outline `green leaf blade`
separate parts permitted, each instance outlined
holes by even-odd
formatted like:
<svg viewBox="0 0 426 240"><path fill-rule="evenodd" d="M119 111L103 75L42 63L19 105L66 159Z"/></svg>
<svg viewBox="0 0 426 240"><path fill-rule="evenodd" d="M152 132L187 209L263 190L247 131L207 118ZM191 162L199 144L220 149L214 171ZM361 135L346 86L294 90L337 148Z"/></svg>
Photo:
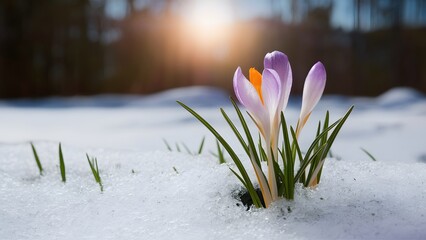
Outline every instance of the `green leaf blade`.
<svg viewBox="0 0 426 240"><path fill-rule="evenodd" d="M32 149L32 150L36 163L39 170L39 173L42 177L43 173L43 168L40 160L36 149L32 142L30 142Z"/></svg>
<svg viewBox="0 0 426 240"><path fill-rule="evenodd" d="M63 153L62 150L61 143L59 143L59 163L61 176L62 182L66 183L66 169L64 161Z"/></svg>

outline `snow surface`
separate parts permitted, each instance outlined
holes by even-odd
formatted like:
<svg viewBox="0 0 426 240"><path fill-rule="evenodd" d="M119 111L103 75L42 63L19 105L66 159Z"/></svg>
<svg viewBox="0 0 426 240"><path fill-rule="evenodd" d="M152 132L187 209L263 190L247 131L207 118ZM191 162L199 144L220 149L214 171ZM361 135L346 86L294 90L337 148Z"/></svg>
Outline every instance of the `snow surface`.
<svg viewBox="0 0 426 240"><path fill-rule="evenodd" d="M234 196L242 186L227 168L233 164L220 165L208 150L215 151L215 141L205 128L174 102L180 100L194 108L231 141L239 153L243 153L217 108L222 107L235 119L227 95L218 89L195 87L173 90L150 96L101 96L86 98L53 98L35 101L25 100L0 102L0 212L0 239L246 239L426 239L426 141L426 97L412 89L394 89L376 98L351 98L340 96L324 96L301 135L302 145L306 145L311 139L318 120L322 119L327 109L331 111L332 120L342 116L352 104L355 108L332 149L334 157L326 161L320 185L313 191L298 186L294 202L278 201L271 208L246 210ZM199 156L167 151L162 138L172 144L184 142L195 152L203 136L206 136L206 150ZM86 153L97 157L104 186L102 194L94 180L85 157ZM62 142L67 172L67 183L61 183L58 165L58 142ZM301 101L296 97L290 100L286 115L288 123L296 123ZM45 170L44 176L40 177L28 141L34 142ZM372 161L359 147L366 148L378 161Z"/></svg>

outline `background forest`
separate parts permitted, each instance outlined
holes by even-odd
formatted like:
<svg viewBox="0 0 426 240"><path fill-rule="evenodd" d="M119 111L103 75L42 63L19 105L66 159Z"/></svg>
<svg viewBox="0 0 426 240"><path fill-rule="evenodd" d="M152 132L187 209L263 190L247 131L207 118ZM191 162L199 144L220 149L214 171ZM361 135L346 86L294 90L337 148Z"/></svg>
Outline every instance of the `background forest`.
<svg viewBox="0 0 426 240"><path fill-rule="evenodd" d="M334 0L238 1L211 1L204 7L199 1L177 0L107 0L41 0L37 1L17 0L1 0L0 5L0 98L30 98L56 95L65 96L116 93L146 94L174 87L194 85L210 85L230 90L232 77L237 65L246 70L250 67L263 68L262 60L266 52L277 50L285 52L289 57L293 70L295 92L301 92L303 80L310 67L319 60L325 64L328 76L326 92L353 95L375 95L396 86L408 86L426 92L426 1L422 0Z"/></svg>

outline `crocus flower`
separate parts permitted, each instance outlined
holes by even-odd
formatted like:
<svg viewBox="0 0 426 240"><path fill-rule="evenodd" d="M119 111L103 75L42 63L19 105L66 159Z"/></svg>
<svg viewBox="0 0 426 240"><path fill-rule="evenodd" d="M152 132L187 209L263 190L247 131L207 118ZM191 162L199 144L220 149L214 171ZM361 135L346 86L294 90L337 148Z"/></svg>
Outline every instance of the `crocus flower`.
<svg viewBox="0 0 426 240"><path fill-rule="evenodd" d="M249 70L249 81L243 75L240 67L238 67L234 75L233 84L235 93L240 103L246 107L253 119L265 141L265 147L268 157L268 180L272 202L278 198L272 153L277 160L277 146L280 124L280 113L287 105L292 83L292 75L291 68L286 55L275 50L274 52L266 54L264 61L264 69L261 75L254 67ZM258 184L262 185L261 179ZM257 165L253 160L252 164ZM271 153L270 148L273 152Z"/></svg>
<svg viewBox="0 0 426 240"><path fill-rule="evenodd" d="M307 76L304 84L301 110L297 127L296 132L297 137L309 118L312 111L320 99L323 93L325 87L326 81L326 72L324 67L321 62L317 62L310 70Z"/></svg>

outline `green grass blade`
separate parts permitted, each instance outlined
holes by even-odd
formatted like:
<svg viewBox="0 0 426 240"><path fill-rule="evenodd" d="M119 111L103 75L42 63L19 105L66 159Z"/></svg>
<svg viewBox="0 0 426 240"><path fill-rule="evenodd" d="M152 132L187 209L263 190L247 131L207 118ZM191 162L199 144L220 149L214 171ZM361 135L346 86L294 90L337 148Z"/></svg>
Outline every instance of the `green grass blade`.
<svg viewBox="0 0 426 240"><path fill-rule="evenodd" d="M205 141L205 137L204 136L199 147L198 151L198 155L200 155L202 153Z"/></svg>
<svg viewBox="0 0 426 240"><path fill-rule="evenodd" d="M100 172L99 170L97 158L92 158L91 160L89 156L86 152L86 156L90 167L95 180L99 185L100 187L101 192L103 192L103 186L102 181L100 176Z"/></svg>
<svg viewBox="0 0 426 240"><path fill-rule="evenodd" d="M290 146L290 141L288 133L288 130L285 118L283 112L281 112L281 121L284 144L284 148L285 150L284 152L286 155L287 160L292 160L292 149Z"/></svg>
<svg viewBox="0 0 426 240"><path fill-rule="evenodd" d="M223 151L218 140L216 139L217 150L218 152L217 156L219 160L220 165L221 164L226 163L226 162Z"/></svg>
<svg viewBox="0 0 426 240"><path fill-rule="evenodd" d="M242 146L246 152L247 155L250 155L247 144L243 138L241 134L238 130L235 125L231 120L224 110L221 108L220 110L223 116L227 122L228 124L231 128Z"/></svg>
<svg viewBox="0 0 426 240"><path fill-rule="evenodd" d="M329 154L330 159L331 158L334 158L334 155L332 151L331 150L330 148L328 155Z"/></svg>
<svg viewBox="0 0 426 240"><path fill-rule="evenodd" d="M36 149L33 144L34 143L30 142L32 149L33 154L37 165L39 170L40 175L43 175L43 168L38 155Z"/></svg>
<svg viewBox="0 0 426 240"><path fill-rule="evenodd" d="M318 136L321 132L321 121L319 121L317 128L316 138L317 136L318 138ZM322 138L315 147L314 151L315 151L322 145L321 142L322 142L324 138Z"/></svg>
<svg viewBox="0 0 426 240"><path fill-rule="evenodd" d="M99 170L97 158L94 158L94 160L96 165L95 168L96 166L96 171L98 174L97 173L98 176L99 181L100 179L99 174Z"/></svg>
<svg viewBox="0 0 426 240"><path fill-rule="evenodd" d="M318 135L312 143L310 147L309 147L307 152L306 153L305 158L309 158L310 156L310 155L315 148L319 141L321 141L323 136L327 134L327 132L334 128L342 119L339 119L327 128L319 135Z"/></svg>
<svg viewBox="0 0 426 240"><path fill-rule="evenodd" d="M260 167L260 160L255 146L254 141L251 134L246 121L240 110L238 106L232 98L230 98L235 110L236 110L238 117L239 118L245 133L247 139L249 150L251 158L252 157L254 157L254 159L258 166Z"/></svg>
<svg viewBox="0 0 426 240"><path fill-rule="evenodd" d="M64 160L61 144L60 142L59 144L59 161L61 176L62 181L65 183L66 181L66 170Z"/></svg>
<svg viewBox="0 0 426 240"><path fill-rule="evenodd" d="M261 140L259 137L258 147L260 155L261 162L262 161L267 162L267 155L265 151L262 146Z"/></svg>
<svg viewBox="0 0 426 240"><path fill-rule="evenodd" d="M305 171L305 170L308 166L322 151L327 145L328 144L324 144L317 150L319 151L314 152L310 158L308 159L304 159L304 160L301 165L295 177L295 182L299 180L301 176Z"/></svg>
<svg viewBox="0 0 426 240"><path fill-rule="evenodd" d="M296 152L300 163L302 164L303 162L303 158L302 153L299 146L297 137L295 132L293 128L291 127L290 126L290 130L292 137L293 141L292 143L295 149L295 153ZM303 172L298 180L300 183L304 183L306 178L306 176L305 172ZM294 156L293 154L294 158L296 158L295 154ZM296 182L297 180L295 179L294 181Z"/></svg>
<svg viewBox="0 0 426 240"><path fill-rule="evenodd" d="M284 149L282 157L283 157L283 161L285 161L285 168L284 170L286 178L285 184L286 188L285 196L284 197L290 200L294 199L294 186L295 181L294 176L294 160L296 160L292 157L296 155L294 153L293 155L293 150L290 143L290 139L288 133L288 129L286 121L283 112L281 112L281 120L282 130L284 145Z"/></svg>
<svg viewBox="0 0 426 240"><path fill-rule="evenodd" d="M282 196L284 195L286 191L284 182L286 178L286 177L282 171L281 170L279 165L277 161L273 161L274 166L276 175L277 187L278 192L278 196Z"/></svg>
<svg viewBox="0 0 426 240"><path fill-rule="evenodd" d="M309 170L306 178L306 180L304 175L302 174L301 178L301 182L305 185L307 184L305 183L309 183L313 180L311 180L313 174L318 172L317 167L317 165L321 162L321 158L322 154L318 154L317 157L312 160L309 166ZM314 153L316 150L317 152L320 147L326 143L327 139L328 132L326 132L326 134L322 136L321 140L318 142L314 149ZM328 124L329 119L328 110L327 112L322 130L323 130L327 129L329 122ZM321 130L321 121L319 121L317 129L316 137L320 136Z"/></svg>
<svg viewBox="0 0 426 240"><path fill-rule="evenodd" d="M325 121L324 119L323 132L326 128L327 130L327 128L329 124L329 111L327 111L326 114ZM328 131L327 134L326 133L323 137L323 139L322 143L325 143L328 137Z"/></svg>
<svg viewBox="0 0 426 240"><path fill-rule="evenodd" d="M275 197L271 193L271 188L270 184L267 179L262 170L260 161L253 138L244 117L238 106L232 98L230 98L232 104L233 104L234 108L237 113L238 117L243 128L247 139L249 151L249 157L252 163L253 168L256 174L264 199L265 205L268 206L270 202ZM270 182L276 186L276 181L274 180ZM274 166L271 166L273 173L274 171ZM275 174L271 175L275 178Z"/></svg>
<svg viewBox="0 0 426 240"><path fill-rule="evenodd" d="M181 152L181 150L178 143L175 143L176 148L177 152Z"/></svg>
<svg viewBox="0 0 426 240"><path fill-rule="evenodd" d="M192 109L181 102L178 101L176 102L190 113L206 127L216 138L222 145L228 153L240 172L241 174L241 178L244 182L244 184L252 199L255 206L259 208L262 207L261 202L251 181L243 165L237 155L229 144L207 121Z"/></svg>
<svg viewBox="0 0 426 240"><path fill-rule="evenodd" d="M95 180L99 183L101 183L101 179L100 177L98 163L97 158L94 158L95 168L96 175L96 179Z"/></svg>
<svg viewBox="0 0 426 240"><path fill-rule="evenodd" d="M370 152L365 149L361 147L360 149L370 157L373 161L377 161L377 160Z"/></svg>
<svg viewBox="0 0 426 240"><path fill-rule="evenodd" d="M194 155L186 145L186 144L182 142L181 144L184 148L186 152L190 155Z"/></svg>
<svg viewBox="0 0 426 240"><path fill-rule="evenodd" d="M303 158L302 153L300 149L294 129L291 127L290 126L290 131L293 139L293 143L295 147L297 155L301 163L303 160Z"/></svg>
<svg viewBox="0 0 426 240"><path fill-rule="evenodd" d="M327 140L327 146L325 150L324 151L324 156L321 157L323 158L326 156L332 145L340 130L353 110L354 106L351 106L344 116L339 122L338 124L330 135L330 136Z"/></svg>
<svg viewBox="0 0 426 240"><path fill-rule="evenodd" d="M172 148L169 144L164 138L163 141L169 151L172 151Z"/></svg>
<svg viewBox="0 0 426 240"><path fill-rule="evenodd" d="M344 116L340 120L336 121L338 123L332 132L324 145L324 149L318 150L318 153L321 152L321 154L314 154L318 156L319 156L319 161L322 161L327 155L332 145L340 130L353 110L354 106L351 106ZM327 134L328 131L325 131L330 128L327 128L320 136L323 134ZM316 176L311 175L311 178ZM318 166L312 166L316 168ZM319 174L321 174L321 168ZM319 175L318 177L320 178L321 176ZM309 181L305 182L308 183Z"/></svg>
<svg viewBox="0 0 426 240"><path fill-rule="evenodd" d="M317 183L319 183L321 179L322 169L323 171L323 167L324 161L323 163L322 161L321 166L317 175Z"/></svg>
<svg viewBox="0 0 426 240"><path fill-rule="evenodd" d="M94 165L90 159L87 153L86 152L86 156L91 170L94 177L96 181L97 183L98 181L96 175L96 170Z"/></svg>
<svg viewBox="0 0 426 240"><path fill-rule="evenodd" d="M312 186L313 186L315 178L316 180L317 178L317 185L319 182L318 174L319 175L325 161L325 158L321 160L313 167L310 168L313 169L312 174L310 171L310 173L305 184L305 187Z"/></svg>
<svg viewBox="0 0 426 240"><path fill-rule="evenodd" d="M229 168L232 173L237 177L244 186L244 188L245 186L247 190L248 189L245 181L240 175L231 168Z"/></svg>

